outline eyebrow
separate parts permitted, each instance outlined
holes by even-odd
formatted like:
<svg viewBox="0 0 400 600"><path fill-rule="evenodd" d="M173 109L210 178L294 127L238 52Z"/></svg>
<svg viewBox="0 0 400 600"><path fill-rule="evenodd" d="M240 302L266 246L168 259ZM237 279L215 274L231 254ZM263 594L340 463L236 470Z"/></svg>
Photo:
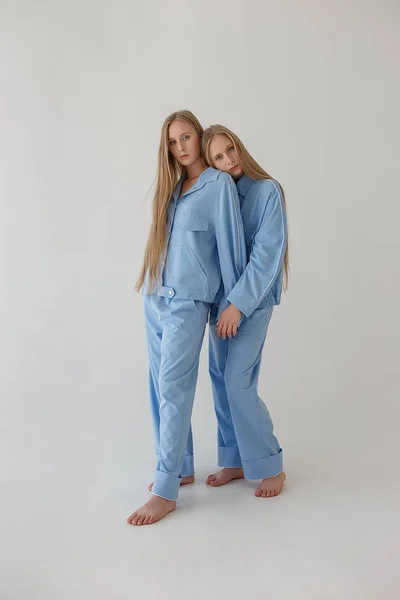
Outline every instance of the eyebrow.
<svg viewBox="0 0 400 600"><path fill-rule="evenodd" d="M225 147L225 151L234 144L231 143L231 142ZM218 152L213 158L214 161L218 155L219 156L221 153L222 152Z"/></svg>
<svg viewBox="0 0 400 600"><path fill-rule="evenodd" d="M177 137L180 137L184 135L190 134L190 132L185 132L183 133L179 136ZM174 138L169 138L169 141L176 139Z"/></svg>

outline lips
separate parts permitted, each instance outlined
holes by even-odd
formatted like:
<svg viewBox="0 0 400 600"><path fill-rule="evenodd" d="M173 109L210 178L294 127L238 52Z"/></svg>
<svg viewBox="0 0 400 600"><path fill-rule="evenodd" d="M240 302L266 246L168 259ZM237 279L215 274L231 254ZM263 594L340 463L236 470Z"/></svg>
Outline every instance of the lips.
<svg viewBox="0 0 400 600"><path fill-rule="evenodd" d="M188 157L190 155L186 154L181 156L180 157L181 161L182 160Z"/></svg>
<svg viewBox="0 0 400 600"><path fill-rule="evenodd" d="M230 173L231 172L237 169L238 167L238 165L236 165L230 169Z"/></svg>

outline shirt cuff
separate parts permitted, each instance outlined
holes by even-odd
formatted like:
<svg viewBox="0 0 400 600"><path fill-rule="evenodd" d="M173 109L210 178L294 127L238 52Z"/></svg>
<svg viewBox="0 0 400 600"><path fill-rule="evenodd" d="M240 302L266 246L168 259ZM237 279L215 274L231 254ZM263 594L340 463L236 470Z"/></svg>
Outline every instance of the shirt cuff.
<svg viewBox="0 0 400 600"><path fill-rule="evenodd" d="M246 317L250 317L250 316L258 305L254 299L247 291L242 288L240 288L236 285L234 289L230 293L227 298L229 302L237 307Z"/></svg>

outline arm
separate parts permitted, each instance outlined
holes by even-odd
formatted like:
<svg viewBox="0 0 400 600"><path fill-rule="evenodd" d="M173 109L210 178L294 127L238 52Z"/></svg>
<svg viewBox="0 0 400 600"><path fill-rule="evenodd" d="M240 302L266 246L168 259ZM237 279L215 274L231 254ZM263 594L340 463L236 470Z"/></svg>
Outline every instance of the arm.
<svg viewBox="0 0 400 600"><path fill-rule="evenodd" d="M281 190L275 182L270 181L271 185L269 190L264 213L261 225L255 236L250 259L246 269L238 282L227 297L228 301L234 305L248 318L268 293L273 285L282 267L287 243L287 234L286 217Z"/></svg>
<svg viewBox="0 0 400 600"><path fill-rule="evenodd" d="M215 199L214 226L219 260L224 290L224 299L219 306L219 315L228 304L226 298L235 286L246 267L246 254L243 227L240 211L240 204L236 187L231 177L227 174L221 173L218 180L221 181L219 192L219 197Z"/></svg>

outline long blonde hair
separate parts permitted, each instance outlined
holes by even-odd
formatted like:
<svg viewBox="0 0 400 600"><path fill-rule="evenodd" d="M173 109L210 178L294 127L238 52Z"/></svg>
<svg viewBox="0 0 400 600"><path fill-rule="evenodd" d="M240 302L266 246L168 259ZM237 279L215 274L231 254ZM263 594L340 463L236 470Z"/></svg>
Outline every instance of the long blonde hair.
<svg viewBox="0 0 400 600"><path fill-rule="evenodd" d="M203 131L202 142L202 151L205 159L208 165L215 167L212 160L210 148L210 144L215 136L223 134L229 138L236 150L240 160L240 165L242 170L246 175L255 180L268 179L273 179L255 160L248 151L239 137L227 128L221 125L212 125ZM289 249L287 243L285 252L283 268L283 289L286 291L288 287L289 273ZM279 184L282 194L284 206L286 211L286 201L284 192L281 185Z"/></svg>
<svg viewBox="0 0 400 600"><path fill-rule="evenodd" d="M139 291L143 286L148 271L148 291L151 291L158 281L159 271L159 263L166 244L167 232L167 212L172 194L179 180L186 173L185 169L173 156L169 150L169 126L176 120L184 121L193 127L201 140L203 128L193 113L187 110L171 113L165 120L162 127L158 158L156 190L153 200L152 209L152 221L147 243L141 272L136 284L136 290Z"/></svg>

